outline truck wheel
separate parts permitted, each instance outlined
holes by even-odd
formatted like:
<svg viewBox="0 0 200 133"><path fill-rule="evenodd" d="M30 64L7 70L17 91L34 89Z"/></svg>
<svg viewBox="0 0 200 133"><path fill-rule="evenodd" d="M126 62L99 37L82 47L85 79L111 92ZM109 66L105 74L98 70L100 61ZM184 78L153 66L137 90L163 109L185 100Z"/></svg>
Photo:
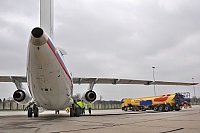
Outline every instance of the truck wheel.
<svg viewBox="0 0 200 133"><path fill-rule="evenodd" d="M143 107L142 111L146 111L145 107L144 109Z"/></svg>
<svg viewBox="0 0 200 133"><path fill-rule="evenodd" d="M162 112L163 110L163 105L160 105L158 109L158 111Z"/></svg>
<svg viewBox="0 0 200 133"><path fill-rule="evenodd" d="M132 109L132 111L136 111L137 107L133 106Z"/></svg>
<svg viewBox="0 0 200 133"><path fill-rule="evenodd" d="M180 109L180 105L178 104L176 104L175 107L176 108L175 111L179 111Z"/></svg>
<svg viewBox="0 0 200 133"><path fill-rule="evenodd" d="M165 105L164 108L165 113L166 112L170 111L170 106L169 105Z"/></svg>
<svg viewBox="0 0 200 133"><path fill-rule="evenodd" d="M124 111L127 111L127 107L124 107Z"/></svg>
<svg viewBox="0 0 200 133"><path fill-rule="evenodd" d="M158 106L154 106L153 109L154 111L158 111Z"/></svg>

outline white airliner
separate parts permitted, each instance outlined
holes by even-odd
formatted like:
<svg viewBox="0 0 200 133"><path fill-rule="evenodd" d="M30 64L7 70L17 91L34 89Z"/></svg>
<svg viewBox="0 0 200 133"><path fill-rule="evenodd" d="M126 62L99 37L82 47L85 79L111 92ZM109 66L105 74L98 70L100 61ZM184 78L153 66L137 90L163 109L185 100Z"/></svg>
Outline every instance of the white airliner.
<svg viewBox="0 0 200 133"><path fill-rule="evenodd" d="M153 84L158 85L185 85L183 86L197 85L198 83L169 82L160 81L136 80L127 79L95 78L72 78L63 59L66 53L64 49L56 47L51 38L53 37L53 0L40 0L40 27L33 28L31 32L28 49L27 70L27 76L0 76L0 82L14 82L17 88L13 95L14 100L21 104L29 104L27 107L28 113L28 117L32 117L32 115L37 118L39 113L38 108L43 108L49 110L59 110L63 109L67 107L71 107L70 116L80 116L80 110L74 107L74 100L72 99L73 93L73 84L90 84L89 89L84 93L82 98L86 101L94 101L96 98L96 94L93 90L94 84L140 84L149 85ZM22 85L23 82L28 82L28 91Z"/></svg>

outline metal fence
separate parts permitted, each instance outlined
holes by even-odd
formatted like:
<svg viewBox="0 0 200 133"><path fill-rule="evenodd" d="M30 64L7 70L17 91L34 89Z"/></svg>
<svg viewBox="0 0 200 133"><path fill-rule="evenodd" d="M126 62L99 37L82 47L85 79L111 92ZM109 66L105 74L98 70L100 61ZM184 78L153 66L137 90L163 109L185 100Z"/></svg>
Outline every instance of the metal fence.
<svg viewBox="0 0 200 133"><path fill-rule="evenodd" d="M92 109L120 109L121 107L121 103L118 101L95 101L93 104ZM23 110L26 106L27 105L23 105L19 104L16 102L12 100L7 100L1 101L0 99L0 110ZM87 110L87 105L86 108Z"/></svg>

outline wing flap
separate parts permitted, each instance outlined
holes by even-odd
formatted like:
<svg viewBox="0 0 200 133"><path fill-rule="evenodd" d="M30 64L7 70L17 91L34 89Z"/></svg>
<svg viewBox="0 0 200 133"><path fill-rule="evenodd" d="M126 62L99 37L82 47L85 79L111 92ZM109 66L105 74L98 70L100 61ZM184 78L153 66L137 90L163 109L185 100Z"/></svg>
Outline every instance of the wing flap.
<svg viewBox="0 0 200 133"><path fill-rule="evenodd" d="M200 83L193 83L179 82L169 82L159 81L155 81L155 85L178 85L187 86L196 85ZM154 84L153 82L152 84Z"/></svg>
<svg viewBox="0 0 200 133"><path fill-rule="evenodd" d="M151 84L149 83L153 81L138 80L123 79L107 78L80 78L76 77L74 78L73 79L73 83L76 84L89 84L93 82L95 82L95 84Z"/></svg>
<svg viewBox="0 0 200 133"><path fill-rule="evenodd" d="M171 82L161 81L157 81L153 82L155 81L145 80L137 80L127 79L123 79L107 78L84 78L74 77L73 79L73 83L76 84L91 84L93 82L96 84L136 84L151 85L155 84L156 85L180 85L187 86L196 85L199 83L193 83L177 82Z"/></svg>

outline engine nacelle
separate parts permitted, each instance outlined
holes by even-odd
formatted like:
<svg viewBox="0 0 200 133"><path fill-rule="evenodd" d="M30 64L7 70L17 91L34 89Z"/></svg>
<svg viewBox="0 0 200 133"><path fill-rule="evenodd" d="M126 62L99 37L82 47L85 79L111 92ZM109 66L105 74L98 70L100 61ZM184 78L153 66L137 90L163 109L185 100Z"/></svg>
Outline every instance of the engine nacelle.
<svg viewBox="0 0 200 133"><path fill-rule="evenodd" d="M87 92L83 94L82 99L87 102L92 102L96 100L96 93L94 91L90 90L91 91L87 91Z"/></svg>
<svg viewBox="0 0 200 133"><path fill-rule="evenodd" d="M29 93L25 90L19 90L19 89L15 91L13 95L14 100L19 103L21 104L25 104L29 103L32 99L32 98Z"/></svg>

